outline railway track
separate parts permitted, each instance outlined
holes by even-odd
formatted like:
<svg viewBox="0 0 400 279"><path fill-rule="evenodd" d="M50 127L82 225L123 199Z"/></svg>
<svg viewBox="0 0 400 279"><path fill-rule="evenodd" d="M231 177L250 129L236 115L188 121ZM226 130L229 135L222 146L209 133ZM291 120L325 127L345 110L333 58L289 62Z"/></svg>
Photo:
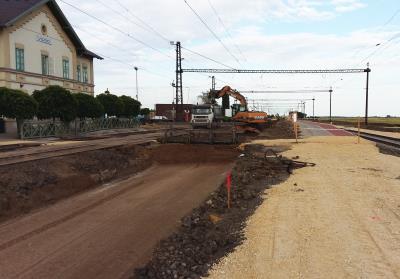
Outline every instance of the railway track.
<svg viewBox="0 0 400 279"><path fill-rule="evenodd" d="M19 150L4 152L0 152L0 166L9 165L38 160L75 154L84 152L104 149L116 147L131 144L144 144L156 140L164 135L164 131L155 131L150 133L148 132L141 134L128 135L122 138L121 137L113 138L111 137L103 139L94 140L79 142L62 146L58 145L49 145L30 148L26 148Z"/></svg>
<svg viewBox="0 0 400 279"><path fill-rule="evenodd" d="M365 139L381 144L382 144L393 147L397 149L400 149L400 139L386 136L380 135L364 132L360 132L360 136ZM359 134L358 133L357 131L351 130L346 129L346 131L350 132L355 135Z"/></svg>

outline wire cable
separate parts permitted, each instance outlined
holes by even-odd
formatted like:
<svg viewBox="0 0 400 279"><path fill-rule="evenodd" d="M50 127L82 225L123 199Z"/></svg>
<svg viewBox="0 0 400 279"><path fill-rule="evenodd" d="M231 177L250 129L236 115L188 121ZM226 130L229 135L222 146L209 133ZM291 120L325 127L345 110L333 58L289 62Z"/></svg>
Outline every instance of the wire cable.
<svg viewBox="0 0 400 279"><path fill-rule="evenodd" d="M127 33L119 28L115 27L116 26L111 25L103 20L98 18L99 17L94 16L87 12L79 8L74 5L69 3L64 0L58 0L69 6L80 12L85 14L95 20L122 34L143 45L169 58L173 59L174 58L167 54L166 54L160 50L135 37L128 33Z"/></svg>
<svg viewBox="0 0 400 279"><path fill-rule="evenodd" d="M189 49L185 47L181 46L181 48L187 50L185 51L189 51L189 52L197 55L203 58L218 64L223 66L227 68L229 68L233 70L237 70L236 69L228 65L218 61L212 58L206 56L202 54L195 51Z"/></svg>
<svg viewBox="0 0 400 279"><path fill-rule="evenodd" d="M145 26L146 26L148 30L152 32L159 37L164 40L168 42L170 42L170 40L163 35L146 22L136 15L131 12L131 10L130 10L125 6L118 0L115 0L120 6L123 9L130 15L136 19Z"/></svg>
<svg viewBox="0 0 400 279"><path fill-rule="evenodd" d="M247 61L247 60L242 51L239 47L235 42L234 38L233 37L229 31L227 27L222 20L219 14L213 5L210 0L208 0L209 5L218 19L218 20L225 30L226 34L229 36L232 41L233 44L244 60Z"/></svg>
<svg viewBox="0 0 400 279"><path fill-rule="evenodd" d="M223 42L219 36L212 30L206 22L186 0L183 1L186 3L186 4L192 11L196 16L210 32L220 43L224 48L230 55L232 57L240 64L240 62L238 58L234 55L233 54Z"/></svg>

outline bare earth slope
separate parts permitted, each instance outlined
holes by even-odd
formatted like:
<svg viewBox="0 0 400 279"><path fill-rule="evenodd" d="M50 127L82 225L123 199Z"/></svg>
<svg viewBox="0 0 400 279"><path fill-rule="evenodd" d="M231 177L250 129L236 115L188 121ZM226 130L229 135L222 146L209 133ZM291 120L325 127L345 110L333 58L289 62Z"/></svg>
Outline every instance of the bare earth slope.
<svg viewBox="0 0 400 279"><path fill-rule="evenodd" d="M211 272L211 278L400 278L400 158L381 154L373 144L364 141L358 146L354 137L313 137L305 140L282 155L289 157L300 156L299 160L313 162L317 164L314 168L299 169L285 182L268 191L269 196L249 220L246 233L247 240L234 252L226 256Z"/></svg>

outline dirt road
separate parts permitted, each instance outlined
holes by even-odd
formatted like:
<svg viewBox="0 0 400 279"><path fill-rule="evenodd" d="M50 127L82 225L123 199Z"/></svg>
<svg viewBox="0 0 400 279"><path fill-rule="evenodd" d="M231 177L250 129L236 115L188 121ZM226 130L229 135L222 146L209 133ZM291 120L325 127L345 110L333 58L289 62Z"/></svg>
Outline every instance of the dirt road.
<svg viewBox="0 0 400 279"><path fill-rule="evenodd" d="M169 235L177 225L181 217L206 198L208 194L216 188L224 177L224 173L229 167L227 163L192 164L157 165L136 176L123 181L107 185L74 197L24 217L0 224L0 278L125 278L133 268L144 264L151 255L152 249L158 240Z"/></svg>
<svg viewBox="0 0 400 279"><path fill-rule="evenodd" d="M213 267L210 278L370 278L400 278L400 158L381 154L374 145L365 141L358 146L354 137L311 137L296 145L282 155L289 157L300 156L300 160L317 163L315 167L299 169L285 182L269 190L266 199L249 221L246 231L247 240L234 252L226 256L220 263Z"/></svg>

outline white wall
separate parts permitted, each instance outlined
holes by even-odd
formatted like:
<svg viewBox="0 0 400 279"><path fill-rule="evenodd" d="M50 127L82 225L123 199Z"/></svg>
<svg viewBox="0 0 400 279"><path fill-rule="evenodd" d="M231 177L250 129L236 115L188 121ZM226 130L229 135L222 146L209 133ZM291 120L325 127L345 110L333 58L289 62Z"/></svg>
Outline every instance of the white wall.
<svg viewBox="0 0 400 279"><path fill-rule="evenodd" d="M42 12L15 31L11 33L9 38L10 44L10 56L11 68L15 69L16 65L15 58L15 43L24 45L25 65L25 71L42 74L41 59L41 51L45 51L49 52L50 64L49 74L59 77L63 77L62 64L62 60L63 56L69 58L69 75L70 79L74 79L73 70L76 65L73 64L73 54L61 37L45 13ZM41 34L41 28L42 24L45 24L47 28L47 37L42 35ZM44 38L50 41L51 45L38 41L38 37Z"/></svg>

